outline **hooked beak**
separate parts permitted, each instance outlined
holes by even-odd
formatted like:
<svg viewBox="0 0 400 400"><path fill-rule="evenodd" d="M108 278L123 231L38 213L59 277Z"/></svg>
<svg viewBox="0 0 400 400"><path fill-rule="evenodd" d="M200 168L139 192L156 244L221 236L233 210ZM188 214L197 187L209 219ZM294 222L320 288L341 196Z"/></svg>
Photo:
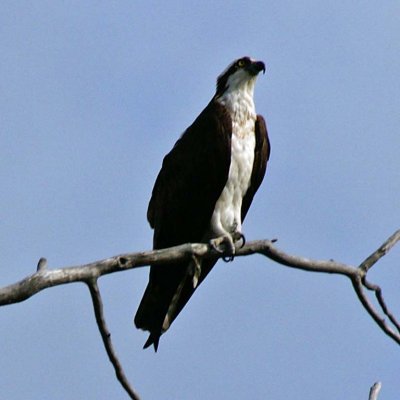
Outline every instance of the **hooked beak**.
<svg viewBox="0 0 400 400"><path fill-rule="evenodd" d="M247 68L247 69L250 74L255 76L256 75L262 70L264 75L265 73L266 68L264 62L260 61L252 61Z"/></svg>

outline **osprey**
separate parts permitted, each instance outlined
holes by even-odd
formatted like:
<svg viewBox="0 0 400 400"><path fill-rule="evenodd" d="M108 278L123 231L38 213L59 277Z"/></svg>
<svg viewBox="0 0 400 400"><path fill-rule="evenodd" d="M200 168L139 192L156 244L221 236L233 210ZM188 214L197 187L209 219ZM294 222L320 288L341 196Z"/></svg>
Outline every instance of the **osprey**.
<svg viewBox="0 0 400 400"><path fill-rule="evenodd" d="M153 246L155 250L186 243L207 242L224 255L226 260L232 260L235 253L235 244L244 245L245 238L242 233L242 224L255 194L263 179L270 153L270 146L264 117L256 114L253 95L256 78L260 71L265 72L265 64L245 56L233 62L217 79L216 92L207 106L187 129L164 159L153 189L146 217L154 231ZM136 327L151 332L144 348L153 345L156 352L160 336L165 332L215 264L217 260L194 260L159 266L151 266L148 284L134 319Z"/></svg>

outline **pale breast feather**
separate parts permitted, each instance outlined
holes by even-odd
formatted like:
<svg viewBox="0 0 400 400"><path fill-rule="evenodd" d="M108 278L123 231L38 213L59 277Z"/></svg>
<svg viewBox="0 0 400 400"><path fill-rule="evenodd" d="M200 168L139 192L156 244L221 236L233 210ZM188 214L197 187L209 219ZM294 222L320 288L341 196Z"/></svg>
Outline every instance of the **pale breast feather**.
<svg viewBox="0 0 400 400"><path fill-rule="evenodd" d="M244 127L240 130L234 131L232 135L231 148L231 160L228 179L222 192L215 206L211 222L211 229L214 237L229 234L231 234L236 231L241 232L241 227L242 221L241 216L242 200L245 195L250 184L254 160L255 139L254 130L254 121L252 121L253 129L251 129Z"/></svg>
<svg viewBox="0 0 400 400"><path fill-rule="evenodd" d="M242 217L241 217L242 201L250 185L254 161L254 155L256 139L255 136L255 130L256 114L253 99L253 85L245 85L239 90L227 90L218 100L221 104L225 106L231 116L232 124L231 157L230 167L227 181L215 207L211 221L211 227L212 235L217 236L227 235L237 232L241 232Z"/></svg>

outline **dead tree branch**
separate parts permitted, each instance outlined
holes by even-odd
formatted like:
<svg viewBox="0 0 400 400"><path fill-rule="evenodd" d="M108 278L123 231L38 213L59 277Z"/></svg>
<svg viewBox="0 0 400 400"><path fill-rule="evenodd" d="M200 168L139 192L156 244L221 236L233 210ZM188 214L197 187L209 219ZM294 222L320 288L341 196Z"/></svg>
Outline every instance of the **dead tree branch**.
<svg viewBox="0 0 400 400"><path fill-rule="evenodd" d="M374 385L370 388L369 399L370 400L377 400L378 398L379 393L381 389L382 384L380 383L382 382L377 382L373 384Z"/></svg>
<svg viewBox="0 0 400 400"><path fill-rule="evenodd" d="M92 280L87 282L88 287L91 295L95 316L96 320L108 357L114 368L118 380L132 400L140 400L139 396L131 386L125 374L122 366L115 352L111 339L111 335L108 329L104 316L103 305L99 289L97 284L97 280Z"/></svg>
<svg viewBox="0 0 400 400"><path fill-rule="evenodd" d="M178 261L208 258L219 258L224 257L206 244L185 244L167 249L125 254L83 265L56 269L48 269L46 259L40 259L35 273L15 283L0 289L0 306L21 302L43 290L51 287L76 282L83 282L88 285L91 295L97 323L105 347L110 360L114 367L118 379L125 390L132 399L140 399L129 383L113 348L109 331L104 318L102 301L97 284L98 277L108 274L150 265L162 265ZM272 240L262 240L250 242L243 247L237 250L236 256L243 256L255 254L261 254L287 267L309 271L343 275L350 279L353 287L361 303L369 314L381 329L398 344L400 344L400 325L384 301L381 288L377 285L368 282L366 278L369 269L395 245L400 239L400 230L398 230L358 266L349 265L330 260L315 260L288 254L277 248ZM381 310L377 309L369 299L365 289L374 292ZM377 397L380 387L375 391Z"/></svg>
<svg viewBox="0 0 400 400"><path fill-rule="evenodd" d="M390 250L400 239L400 230L397 230L394 234L387 239L379 248L362 262L359 267L360 268L364 270L364 272L368 272L369 269L382 257L387 254Z"/></svg>

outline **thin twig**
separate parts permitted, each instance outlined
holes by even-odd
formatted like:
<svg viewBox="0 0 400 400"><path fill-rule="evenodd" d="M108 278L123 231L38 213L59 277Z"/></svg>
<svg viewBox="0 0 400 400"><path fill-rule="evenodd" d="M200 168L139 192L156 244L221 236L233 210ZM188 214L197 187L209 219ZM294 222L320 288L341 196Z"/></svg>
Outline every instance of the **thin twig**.
<svg viewBox="0 0 400 400"><path fill-rule="evenodd" d="M132 400L140 400L139 396L131 386L125 374L122 366L115 352L111 339L111 335L108 329L104 316L102 301L96 278L86 282L89 288L92 300L96 320L108 357L114 368L118 380Z"/></svg>
<svg viewBox="0 0 400 400"><path fill-rule="evenodd" d="M370 389L369 396L369 400L376 400L378 399L378 395L381 389L382 383L378 381L379 382L374 383L372 387Z"/></svg>
<svg viewBox="0 0 400 400"><path fill-rule="evenodd" d="M362 277L355 275L351 280L355 291L360 301L366 310L373 319L383 331L397 343L400 344L400 335L396 332L388 325L383 317L378 312L365 294L363 288L364 286L362 282Z"/></svg>
<svg viewBox="0 0 400 400"><path fill-rule="evenodd" d="M46 258L41 257L37 265L37 269L38 273L40 271L44 271L47 267L47 262Z"/></svg>
<svg viewBox="0 0 400 400"><path fill-rule="evenodd" d="M359 266L359 268L363 270L365 273L382 257L387 254L387 253L400 239L400 230L397 230L394 234L389 237L378 249L364 260Z"/></svg>
<svg viewBox="0 0 400 400"><path fill-rule="evenodd" d="M399 333L400 333L400 324L392 313L387 306L385 301L383 297L382 290L378 285L370 283L371 282L367 281L366 276L362 281L363 285L369 290L373 291L374 292L378 302L381 307L384 314L388 317Z"/></svg>

